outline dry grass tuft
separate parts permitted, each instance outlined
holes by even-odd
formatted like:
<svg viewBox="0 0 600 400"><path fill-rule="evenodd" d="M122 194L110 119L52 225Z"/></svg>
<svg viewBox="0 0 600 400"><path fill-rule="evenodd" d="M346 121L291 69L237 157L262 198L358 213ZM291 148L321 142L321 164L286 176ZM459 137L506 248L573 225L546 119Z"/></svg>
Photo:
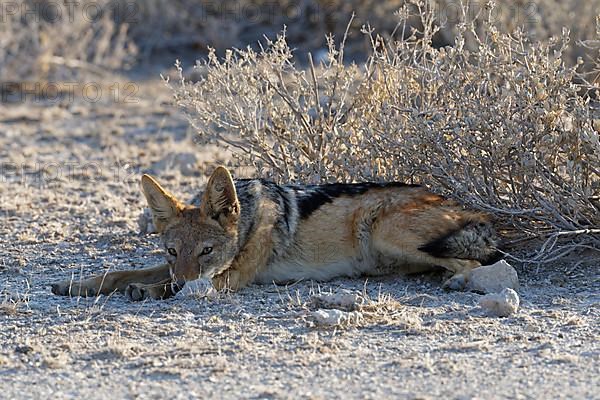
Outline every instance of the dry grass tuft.
<svg viewBox="0 0 600 400"><path fill-rule="evenodd" d="M419 308L405 305L396 300L390 293L385 293L379 292L376 299L371 299L367 297L368 301L360 308L366 322L370 325L384 325L392 328L415 333L420 332L422 324Z"/></svg>
<svg viewBox="0 0 600 400"><path fill-rule="evenodd" d="M311 296L307 304L310 309L318 309L311 314L317 326L342 327L362 327L383 325L413 332L419 332L422 321L415 307L405 306L398 301L389 294L379 292L377 298L373 299L365 291L361 293L343 290L333 293L326 293L320 292Z"/></svg>
<svg viewBox="0 0 600 400"><path fill-rule="evenodd" d="M106 350L100 353L103 356L96 355L96 357L100 358L104 357L110 359L114 358L119 359L127 359L135 356L140 353L142 349L137 343L126 340L120 337L120 335L114 335L107 340Z"/></svg>
<svg viewBox="0 0 600 400"><path fill-rule="evenodd" d="M0 303L0 315L14 315L18 313L18 304L15 302L8 300L9 301L5 300L1 302Z"/></svg>
<svg viewBox="0 0 600 400"><path fill-rule="evenodd" d="M51 351L53 352L43 352L41 356L42 358L42 364L45 368L54 369L60 369L68 367L71 363L71 357L67 353L61 352Z"/></svg>
<svg viewBox="0 0 600 400"><path fill-rule="evenodd" d="M11 293L4 290L0 291L0 315L14 315L27 312L29 300L29 293L19 294Z"/></svg>

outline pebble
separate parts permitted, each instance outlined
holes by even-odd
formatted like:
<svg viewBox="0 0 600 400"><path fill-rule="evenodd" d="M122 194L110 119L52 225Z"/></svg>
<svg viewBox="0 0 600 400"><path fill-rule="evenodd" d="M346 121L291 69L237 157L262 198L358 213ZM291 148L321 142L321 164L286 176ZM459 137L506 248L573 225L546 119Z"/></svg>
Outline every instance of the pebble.
<svg viewBox="0 0 600 400"><path fill-rule="evenodd" d="M330 327L340 327L358 324L362 321L363 317L361 313L357 311L353 311L349 312L336 309L320 309L311 313L311 317L317 326Z"/></svg>
<svg viewBox="0 0 600 400"><path fill-rule="evenodd" d="M519 282L516 270L507 262L503 260L491 265L478 267L472 270L466 288L468 290L485 294L501 292L504 288L509 288L515 291L519 291Z"/></svg>
<svg viewBox="0 0 600 400"><path fill-rule="evenodd" d="M342 291L335 293L320 293L312 296L311 301L313 306L321 308L336 308L349 311L357 310L364 305L365 301L364 297L359 294L348 291Z"/></svg>
<svg viewBox="0 0 600 400"><path fill-rule="evenodd" d="M488 315L499 317L507 317L516 312L518 309L520 301L518 294L512 289L506 288L499 293L488 294L480 298L479 302L479 306L486 311Z"/></svg>

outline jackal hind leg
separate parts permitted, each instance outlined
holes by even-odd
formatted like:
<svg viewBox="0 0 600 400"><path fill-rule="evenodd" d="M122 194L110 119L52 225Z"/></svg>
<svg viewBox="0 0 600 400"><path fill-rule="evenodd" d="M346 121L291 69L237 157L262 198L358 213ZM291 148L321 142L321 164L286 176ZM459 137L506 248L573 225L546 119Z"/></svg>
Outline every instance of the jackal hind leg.
<svg viewBox="0 0 600 400"><path fill-rule="evenodd" d="M438 258L432 257L438 260L440 266L441 266L454 274L444 282L443 287L450 290L464 290L466 287L471 275L471 271L481 265L480 261L468 259L444 258Z"/></svg>
<svg viewBox="0 0 600 400"><path fill-rule="evenodd" d="M444 282L443 287L452 290L463 290L466 286L471 274L471 270L481 265L479 261L469 259L447 258L435 257L418 249L423 241L419 236L412 235L410 231L406 232L402 235L390 236L385 236L376 231L373 236L373 247L378 256L382 256L387 259L394 259L405 273L424 272L434 269L434 267L441 267L449 271L454 274Z"/></svg>
<svg viewBox="0 0 600 400"><path fill-rule="evenodd" d="M472 269L482 266L479 261L470 259L444 258L434 257L417 249L413 256L418 265L428 265L432 267L441 267L452 273L451 277L445 280L443 284L444 289L460 291L465 289L470 278Z"/></svg>

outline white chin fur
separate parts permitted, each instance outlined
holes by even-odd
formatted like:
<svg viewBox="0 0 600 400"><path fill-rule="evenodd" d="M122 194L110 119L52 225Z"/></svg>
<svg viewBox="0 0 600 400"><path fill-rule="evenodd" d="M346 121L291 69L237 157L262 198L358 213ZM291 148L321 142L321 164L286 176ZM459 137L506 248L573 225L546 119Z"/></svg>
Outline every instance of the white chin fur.
<svg viewBox="0 0 600 400"><path fill-rule="evenodd" d="M211 280L208 278L200 278L193 281L187 281L184 286L183 289L176 294L177 297L190 297L207 296L211 294L214 290Z"/></svg>

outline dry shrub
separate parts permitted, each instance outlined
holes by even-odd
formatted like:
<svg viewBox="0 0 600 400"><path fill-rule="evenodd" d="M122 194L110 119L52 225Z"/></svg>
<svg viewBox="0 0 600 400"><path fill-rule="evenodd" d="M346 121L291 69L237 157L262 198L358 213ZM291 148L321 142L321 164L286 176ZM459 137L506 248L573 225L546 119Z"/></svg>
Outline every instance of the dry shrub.
<svg viewBox="0 0 600 400"><path fill-rule="evenodd" d="M18 82L32 80L69 80L85 74L92 73L96 75L124 67L136 52L128 38L126 24L117 24L114 19L114 10L109 0L87 0L63 3L46 0L18 0L3 4L0 20L0 82Z"/></svg>
<svg viewBox="0 0 600 400"><path fill-rule="evenodd" d="M188 113L203 142L217 143L236 151L238 165L251 165L259 174L280 181L321 182L371 180L420 181L473 207L494 213L517 242L538 237L548 239L537 254L528 254L528 261L551 261L578 249L599 250L600 143L588 98L580 96L580 87L574 84L575 68L567 66L563 58L568 46L568 33L547 43L531 42L523 32L509 35L497 31L489 8L477 23L469 19L456 26L456 40L453 47L435 48L432 43L439 29L433 12L423 1L416 1L400 10L402 38L391 43L364 28L372 48L368 61L362 66L344 64L344 41L336 48L331 38L327 60L315 66L311 59L307 70L298 67L283 34L260 50L230 50L221 60L211 51L207 62L200 64L206 76L194 85L182 80L174 89L176 102ZM422 30L411 30L408 23L420 17ZM467 36L477 43L475 52L466 48Z"/></svg>

